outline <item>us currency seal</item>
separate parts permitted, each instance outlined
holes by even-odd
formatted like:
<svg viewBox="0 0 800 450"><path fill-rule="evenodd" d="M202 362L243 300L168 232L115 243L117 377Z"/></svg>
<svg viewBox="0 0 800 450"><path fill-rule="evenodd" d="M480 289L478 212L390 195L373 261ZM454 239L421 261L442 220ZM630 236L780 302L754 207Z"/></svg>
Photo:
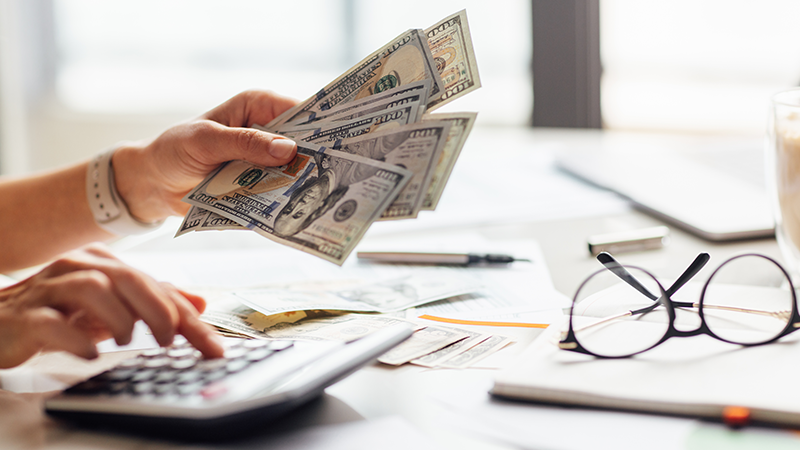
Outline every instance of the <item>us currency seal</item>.
<svg viewBox="0 0 800 450"><path fill-rule="evenodd" d="M438 73L441 74L445 68L447 64L445 59L438 56L434 58L434 60Z"/></svg>
<svg viewBox="0 0 800 450"><path fill-rule="evenodd" d="M380 78L377 82L374 89L374 93L376 94L384 91L398 86L398 78L393 74L389 74Z"/></svg>
<svg viewBox="0 0 800 450"><path fill-rule="evenodd" d="M357 203L354 199L350 199L338 207L335 212L333 218L337 222L342 222L350 218L355 212L357 208Z"/></svg>

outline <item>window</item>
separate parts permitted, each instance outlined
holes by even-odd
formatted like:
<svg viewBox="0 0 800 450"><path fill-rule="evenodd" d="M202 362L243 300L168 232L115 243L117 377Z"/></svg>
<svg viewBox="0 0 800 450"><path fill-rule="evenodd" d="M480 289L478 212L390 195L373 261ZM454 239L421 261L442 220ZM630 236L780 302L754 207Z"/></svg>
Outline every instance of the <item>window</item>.
<svg viewBox="0 0 800 450"><path fill-rule="evenodd" d="M766 127L769 97L777 91L800 83L800 29L796 25L796 18L800 16L800 3L790 0L755 2L743 0L674 0L667 2L643 2L635 0L600 0L601 55L603 67L601 98L603 118L607 129L708 132L763 133Z"/></svg>
<svg viewBox="0 0 800 450"><path fill-rule="evenodd" d="M305 0L301 1L235 0L225 2L206 0L9 0L21 12L10 16L24 30L45 30L37 40L20 35L9 40L21 55L42 55L40 64L25 64L16 84L24 85L40 79L19 110L25 112L26 127L14 126L25 145L6 145L0 159L3 173L16 173L63 165L93 154L118 141L151 138L175 122L198 114L248 88L266 88L303 100L377 48L411 27L424 28L461 9L467 8L483 88L441 110L479 111L478 125L524 125L529 121L532 98L530 73L530 3L524 0L506 0L498 4L478 0L406 1L399 4L361 0Z"/></svg>
<svg viewBox="0 0 800 450"><path fill-rule="evenodd" d="M361 0L307 0L300 2L245 0L226 2L206 0L147 0L110 2L101 0L55 0L56 39L59 56L56 87L59 100L74 111L109 113L197 112L208 108L242 90L253 87L268 88L303 99L401 32L414 27L424 28L463 8L467 9L484 88L454 104L458 110L480 110L483 123L524 124L530 113L530 8L527 1L507 1L499 5L474 0L469 2L408 0L399 4Z"/></svg>

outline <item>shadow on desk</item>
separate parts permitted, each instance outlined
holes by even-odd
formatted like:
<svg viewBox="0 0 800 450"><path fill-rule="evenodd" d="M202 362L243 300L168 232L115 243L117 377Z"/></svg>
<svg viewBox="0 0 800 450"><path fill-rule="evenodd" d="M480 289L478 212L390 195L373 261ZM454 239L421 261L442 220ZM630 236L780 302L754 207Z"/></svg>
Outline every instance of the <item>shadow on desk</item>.
<svg viewBox="0 0 800 450"><path fill-rule="evenodd" d="M193 444L203 444L204 448L222 447L227 448L263 448L275 440L321 425L332 425L358 421L365 419L344 402L332 396L325 394L278 419L267 422L256 421L245 423L223 436L213 439L166 440L155 435L129 434L97 428L79 428L48 417L43 411L44 400L56 393L16 393L0 390L0 449L13 448L47 448L51 445L55 447L73 442L82 445L92 443L91 448L127 449L140 448L143 444L151 445L161 442L167 445L180 443Z"/></svg>

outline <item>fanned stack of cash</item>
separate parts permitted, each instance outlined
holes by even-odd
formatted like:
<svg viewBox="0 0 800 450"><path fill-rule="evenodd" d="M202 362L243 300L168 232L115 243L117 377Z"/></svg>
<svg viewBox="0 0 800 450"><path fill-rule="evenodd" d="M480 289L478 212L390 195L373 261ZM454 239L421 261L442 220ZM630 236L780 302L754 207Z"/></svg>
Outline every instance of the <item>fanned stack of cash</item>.
<svg viewBox="0 0 800 450"><path fill-rule="evenodd" d="M250 229L270 239L341 265L374 221L416 218L420 210L434 210L476 117L475 113L431 114L433 110L481 87L465 11L462 10L425 30L413 29L402 34L366 58L308 99L287 111L268 124L256 128L290 137L298 143L297 157L288 165L274 168L254 165L243 161L231 161L218 168L183 199L192 205L176 236L192 231L239 229Z"/></svg>
<svg viewBox="0 0 800 450"><path fill-rule="evenodd" d="M388 314L379 315L346 313L317 310L297 311L266 315L231 298L213 302L201 317L203 321L215 326L223 335L264 339L282 339L316 341L334 340L339 341L351 341L382 328L402 322L411 324L415 330L411 338L380 357L379 362L391 365L401 365L407 363L428 367L445 368L467 368L513 342L511 338L452 327L427 325Z"/></svg>

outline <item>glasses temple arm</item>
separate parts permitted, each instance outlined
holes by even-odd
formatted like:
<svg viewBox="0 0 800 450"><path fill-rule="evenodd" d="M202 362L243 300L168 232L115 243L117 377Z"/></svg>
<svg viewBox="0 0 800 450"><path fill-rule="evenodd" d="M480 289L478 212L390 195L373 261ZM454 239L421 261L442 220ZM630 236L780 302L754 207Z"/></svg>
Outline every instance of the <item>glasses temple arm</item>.
<svg viewBox="0 0 800 450"><path fill-rule="evenodd" d="M695 276L707 263L711 259L708 253L700 253L690 265L666 291L666 292L670 297Z"/></svg>
<svg viewBox="0 0 800 450"><path fill-rule="evenodd" d="M598 261L600 262L609 270L632 287L650 299L655 301L659 298L648 290L632 275L608 252L602 252L597 257ZM667 295L670 296L676 292L695 276L707 263L711 257L706 253L700 253L690 265L666 291ZM688 303L675 306L689 306L692 304Z"/></svg>
<svg viewBox="0 0 800 450"><path fill-rule="evenodd" d="M610 271L626 283L650 299L655 301L659 298L652 293L645 287L621 265L614 259L612 255L606 252L599 253L596 258L600 262Z"/></svg>

